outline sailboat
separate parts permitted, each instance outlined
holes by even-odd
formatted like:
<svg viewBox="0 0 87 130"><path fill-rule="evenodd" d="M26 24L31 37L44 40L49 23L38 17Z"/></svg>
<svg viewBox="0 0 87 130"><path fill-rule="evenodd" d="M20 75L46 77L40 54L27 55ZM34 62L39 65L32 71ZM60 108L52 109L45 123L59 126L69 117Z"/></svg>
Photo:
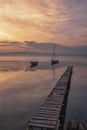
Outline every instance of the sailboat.
<svg viewBox="0 0 87 130"><path fill-rule="evenodd" d="M38 65L38 61L31 61L30 64L31 69L33 67L39 66Z"/></svg>
<svg viewBox="0 0 87 130"><path fill-rule="evenodd" d="M53 44L53 53L51 63L51 65L58 64L60 62L57 60L55 60L55 44Z"/></svg>

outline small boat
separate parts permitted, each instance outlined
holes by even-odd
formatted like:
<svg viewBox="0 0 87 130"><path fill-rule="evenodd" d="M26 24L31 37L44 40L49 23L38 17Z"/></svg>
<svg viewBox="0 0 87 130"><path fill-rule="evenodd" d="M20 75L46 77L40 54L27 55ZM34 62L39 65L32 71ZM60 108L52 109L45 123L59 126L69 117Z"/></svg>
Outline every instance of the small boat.
<svg viewBox="0 0 87 130"><path fill-rule="evenodd" d="M30 64L31 69L33 67L39 66L38 65L38 61L31 61Z"/></svg>
<svg viewBox="0 0 87 130"><path fill-rule="evenodd" d="M51 64L52 65L58 64L60 62L57 60L55 60L55 43L53 46L53 53L52 57Z"/></svg>
<svg viewBox="0 0 87 130"><path fill-rule="evenodd" d="M60 62L57 60L51 60L51 65L58 64Z"/></svg>

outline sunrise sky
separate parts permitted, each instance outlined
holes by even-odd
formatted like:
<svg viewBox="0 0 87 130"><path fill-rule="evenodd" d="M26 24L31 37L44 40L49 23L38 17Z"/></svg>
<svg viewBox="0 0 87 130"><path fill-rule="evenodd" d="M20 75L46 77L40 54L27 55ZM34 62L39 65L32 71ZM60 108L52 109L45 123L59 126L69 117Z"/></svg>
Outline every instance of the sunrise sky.
<svg viewBox="0 0 87 130"><path fill-rule="evenodd" d="M40 42L53 42L66 45L86 45L87 43L87 0L0 0L0 41L8 41L6 40L13 41L24 41L26 40Z"/></svg>

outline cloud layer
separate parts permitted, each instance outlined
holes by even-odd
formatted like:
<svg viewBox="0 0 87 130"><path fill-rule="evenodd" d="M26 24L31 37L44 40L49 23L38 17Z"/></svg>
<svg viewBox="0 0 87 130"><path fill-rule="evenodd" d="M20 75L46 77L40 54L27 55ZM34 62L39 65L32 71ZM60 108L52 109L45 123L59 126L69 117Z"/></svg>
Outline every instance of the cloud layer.
<svg viewBox="0 0 87 130"><path fill-rule="evenodd" d="M87 0L41 0L12 0L0 0L0 40L17 40L21 41L28 40L32 40L40 42L54 42L67 45L86 45L87 39L87 14L86 16L87 10L86 6L87 4Z"/></svg>
<svg viewBox="0 0 87 130"><path fill-rule="evenodd" d="M2 41L4 42L0 42L0 56L38 56L45 55L43 56L47 55L52 56L53 52L53 48L54 44L52 43L37 43L32 41L30 42L31 41L17 42L8 42ZM71 56L86 56L87 58L87 46L66 46L58 44L55 44L55 54L59 56L65 56L65 55L69 56L73 55Z"/></svg>

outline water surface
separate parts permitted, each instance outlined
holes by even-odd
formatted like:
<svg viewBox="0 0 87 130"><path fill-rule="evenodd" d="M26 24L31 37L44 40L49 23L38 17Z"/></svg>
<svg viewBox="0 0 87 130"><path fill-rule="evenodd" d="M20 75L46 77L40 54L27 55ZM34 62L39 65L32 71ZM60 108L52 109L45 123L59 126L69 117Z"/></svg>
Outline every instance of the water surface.
<svg viewBox="0 0 87 130"><path fill-rule="evenodd" d="M87 123L87 105L86 101L87 97L87 80L86 82L87 76L87 65L86 58L80 57L58 57L58 58L60 62L58 65L52 67L50 64L50 57L0 57L0 129L3 130L25 130L28 121L33 115L39 107L44 101L44 100L56 84L56 83L68 65L73 65L74 67L71 85L68 101L67 107L66 118L65 122L66 122L70 119L68 118L74 117ZM30 68L30 61L32 60L39 60L39 66L33 69Z"/></svg>

